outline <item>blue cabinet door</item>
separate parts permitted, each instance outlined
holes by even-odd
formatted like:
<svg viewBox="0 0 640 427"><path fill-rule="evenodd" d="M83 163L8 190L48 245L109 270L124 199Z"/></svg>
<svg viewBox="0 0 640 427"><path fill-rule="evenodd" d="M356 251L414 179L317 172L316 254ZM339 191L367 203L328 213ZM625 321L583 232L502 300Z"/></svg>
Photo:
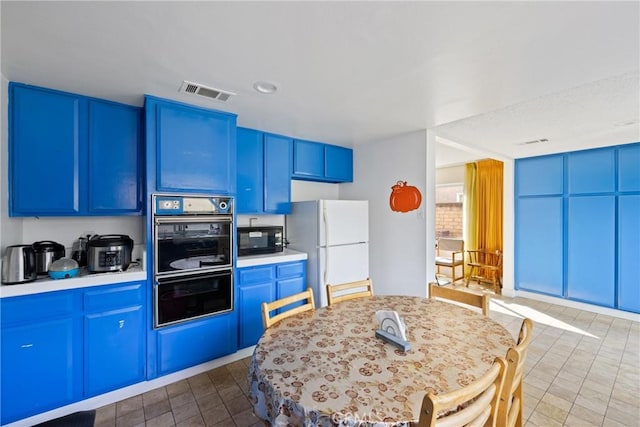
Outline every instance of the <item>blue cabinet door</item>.
<svg viewBox="0 0 640 427"><path fill-rule="evenodd" d="M218 358L236 351L238 339L237 316L233 313L228 313L158 330L157 335L158 374L162 375L183 369Z"/></svg>
<svg viewBox="0 0 640 427"><path fill-rule="evenodd" d="M568 202L567 233L567 294L568 298L610 307L614 307L616 269L615 252L616 227L615 196L587 196L585 197L571 197Z"/></svg>
<svg viewBox="0 0 640 427"><path fill-rule="evenodd" d="M623 146L618 149L618 190L622 192L635 191L640 191L640 143L636 143Z"/></svg>
<svg viewBox="0 0 640 427"><path fill-rule="evenodd" d="M612 147L603 149L591 150L567 153L567 179L568 183L567 190L569 194L607 193L615 191L615 183L616 179L615 168L615 151Z"/></svg>
<svg viewBox="0 0 640 427"><path fill-rule="evenodd" d="M618 308L629 311L640 313L640 195L625 195L619 197L618 204Z"/></svg>
<svg viewBox="0 0 640 427"><path fill-rule="evenodd" d="M517 200L516 213L516 233L515 248L516 254L515 271L516 285L517 289L539 292L556 296L563 296L563 197L544 197L542 198L521 198Z"/></svg>
<svg viewBox="0 0 640 427"><path fill-rule="evenodd" d="M291 174L292 168L291 151L292 141L290 138L271 134L264 134L264 212L275 214L288 214L291 210Z"/></svg>
<svg viewBox="0 0 640 427"><path fill-rule="evenodd" d="M191 192L221 194L235 193L236 119L234 115L196 108L177 103L163 102L157 104L156 129L156 161L157 189L161 191L187 191Z"/></svg>
<svg viewBox="0 0 640 427"><path fill-rule="evenodd" d="M263 211L264 179L264 169L263 136L262 132L250 129L242 128L237 128L237 189L236 212L240 214L249 213L259 213Z"/></svg>
<svg viewBox="0 0 640 427"><path fill-rule="evenodd" d="M329 181L346 182L353 182L353 150L348 148L330 145L325 145L325 176Z"/></svg>
<svg viewBox="0 0 640 427"><path fill-rule="evenodd" d="M324 144L309 141L297 140L293 140L293 176L303 178L324 178Z"/></svg>
<svg viewBox="0 0 640 427"><path fill-rule="evenodd" d="M85 353L84 378L85 396L92 396L126 386L143 380L145 372L145 340L144 315L142 306L135 306L107 312L86 315L84 325L84 343Z"/></svg>
<svg viewBox="0 0 640 427"><path fill-rule="evenodd" d="M95 101L89 101L89 146L88 209L90 213L104 215L116 212L122 213L126 212L135 213L141 211L142 202L141 185L142 179L141 160L141 109L119 104Z"/></svg>
<svg viewBox="0 0 640 427"><path fill-rule="evenodd" d="M273 281L259 283L252 285L239 286L239 290L238 301L240 314L239 319L239 348L245 348L256 344L263 333L264 329L263 327L261 306L263 302L270 302L274 300L274 290Z"/></svg>
<svg viewBox="0 0 640 427"><path fill-rule="evenodd" d="M2 329L1 352L1 421L3 425L11 422L68 404L80 397L82 389L77 386L80 374L82 352L74 350L74 319L70 317Z"/></svg>
<svg viewBox="0 0 640 427"><path fill-rule="evenodd" d="M86 112L82 105L83 100L79 97L54 91L11 84L9 95L10 110L9 139L9 167L10 187L9 208L11 216L38 215L53 215L76 214L80 211L79 188L79 179L81 168L85 166L81 161L81 141L86 133Z"/></svg>

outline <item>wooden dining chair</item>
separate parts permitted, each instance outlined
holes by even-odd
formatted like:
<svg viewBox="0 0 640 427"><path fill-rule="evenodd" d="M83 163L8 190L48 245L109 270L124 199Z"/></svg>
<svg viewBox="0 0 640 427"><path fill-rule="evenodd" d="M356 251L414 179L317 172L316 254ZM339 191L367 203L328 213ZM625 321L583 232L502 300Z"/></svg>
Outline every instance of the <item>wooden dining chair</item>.
<svg viewBox="0 0 640 427"><path fill-rule="evenodd" d="M364 280L335 285L327 284L326 288L328 303L330 306L336 303L343 301L362 297L373 296L372 281L368 278ZM360 289L353 292L348 292L356 289Z"/></svg>
<svg viewBox="0 0 640 427"><path fill-rule="evenodd" d="M469 268L469 273L465 280L467 288L471 279L475 279L479 285L485 282L491 283L494 291L497 295L501 294L502 282L501 284L502 264L502 252L498 250L494 251L481 249L477 250L467 250L468 261L467 265Z"/></svg>
<svg viewBox="0 0 640 427"><path fill-rule="evenodd" d="M307 288L307 290L269 303L265 302L262 303L262 313L263 325L266 330L272 325L288 317L302 312L315 310L315 304L312 288ZM305 301L304 304L291 308L285 311L281 311L277 314L271 317L271 312L286 306L301 301Z"/></svg>
<svg viewBox="0 0 640 427"><path fill-rule="evenodd" d="M479 379L460 389L446 393L437 395L428 392L423 399L418 423L413 425L417 427L445 426L450 427L475 426L488 426L495 427L498 408L498 400L503 386L506 363L503 358L497 357L489 370Z"/></svg>
<svg viewBox="0 0 640 427"><path fill-rule="evenodd" d="M516 346L508 349L506 357L507 366L505 376L504 386L501 393L498 407L497 422L499 427L522 427L523 403L523 391L522 391L524 371L524 365L533 327L533 323L531 319L525 318L522 323L518 339Z"/></svg>
<svg viewBox="0 0 640 427"><path fill-rule="evenodd" d="M480 294L472 293L452 288L440 286L432 281L429 285L429 298L432 299L438 297L477 307L481 309L483 315L488 316L489 314L489 303L490 297L486 294Z"/></svg>
<svg viewBox="0 0 640 427"><path fill-rule="evenodd" d="M454 282L464 277L464 272L465 268L464 261L464 240L460 239L441 238L437 240L436 247L436 252L435 263L438 274L441 268L450 269L451 271L451 281ZM460 275L456 275L456 271L460 271Z"/></svg>

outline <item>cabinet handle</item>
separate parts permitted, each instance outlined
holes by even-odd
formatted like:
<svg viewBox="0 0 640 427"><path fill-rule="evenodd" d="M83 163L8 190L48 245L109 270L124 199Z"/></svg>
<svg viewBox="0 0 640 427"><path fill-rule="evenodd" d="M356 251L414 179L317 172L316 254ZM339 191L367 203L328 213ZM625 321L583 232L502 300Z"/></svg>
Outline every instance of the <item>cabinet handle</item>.
<svg viewBox="0 0 640 427"><path fill-rule="evenodd" d="M119 323L119 328L121 329L123 328L125 324L125 320L119 320L118 325Z"/></svg>
<svg viewBox="0 0 640 427"><path fill-rule="evenodd" d="M31 343L29 344L23 344L22 343L21 348L28 348L33 347L33 344Z"/></svg>

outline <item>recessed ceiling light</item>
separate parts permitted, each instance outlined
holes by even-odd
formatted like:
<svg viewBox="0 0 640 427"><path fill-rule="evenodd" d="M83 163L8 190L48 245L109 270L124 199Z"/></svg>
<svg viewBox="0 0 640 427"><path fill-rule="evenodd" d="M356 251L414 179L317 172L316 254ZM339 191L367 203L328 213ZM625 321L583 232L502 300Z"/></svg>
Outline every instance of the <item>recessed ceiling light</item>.
<svg viewBox="0 0 640 427"><path fill-rule="evenodd" d="M253 88L260 93L265 94L269 94L273 93L277 91L278 87L273 83L262 81L258 81L253 84Z"/></svg>

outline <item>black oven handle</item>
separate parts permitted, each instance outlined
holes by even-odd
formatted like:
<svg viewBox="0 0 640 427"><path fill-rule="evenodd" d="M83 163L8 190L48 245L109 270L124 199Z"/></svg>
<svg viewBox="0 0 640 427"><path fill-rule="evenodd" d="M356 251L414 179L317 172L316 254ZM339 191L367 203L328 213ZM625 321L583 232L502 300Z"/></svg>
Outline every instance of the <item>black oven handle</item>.
<svg viewBox="0 0 640 427"><path fill-rule="evenodd" d="M234 218L230 215L218 215L216 216L183 216L161 217L155 217L155 224L158 225L162 224L181 223L202 223L206 222L225 223L232 223Z"/></svg>
<svg viewBox="0 0 640 427"><path fill-rule="evenodd" d="M210 278L233 275L233 270L218 270L220 271L201 273L181 274L162 277L156 277L157 284L176 283L188 281L196 279L201 279Z"/></svg>

